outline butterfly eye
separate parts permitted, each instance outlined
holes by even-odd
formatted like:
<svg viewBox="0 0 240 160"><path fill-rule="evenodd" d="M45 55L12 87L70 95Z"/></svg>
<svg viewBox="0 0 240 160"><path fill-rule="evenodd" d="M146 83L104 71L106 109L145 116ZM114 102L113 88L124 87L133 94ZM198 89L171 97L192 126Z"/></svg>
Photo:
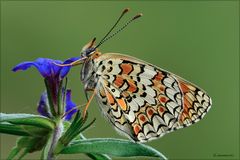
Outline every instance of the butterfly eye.
<svg viewBox="0 0 240 160"><path fill-rule="evenodd" d="M91 47L93 48L88 48L84 51L83 51L82 55L85 57L87 57L94 53L95 49L96 48Z"/></svg>

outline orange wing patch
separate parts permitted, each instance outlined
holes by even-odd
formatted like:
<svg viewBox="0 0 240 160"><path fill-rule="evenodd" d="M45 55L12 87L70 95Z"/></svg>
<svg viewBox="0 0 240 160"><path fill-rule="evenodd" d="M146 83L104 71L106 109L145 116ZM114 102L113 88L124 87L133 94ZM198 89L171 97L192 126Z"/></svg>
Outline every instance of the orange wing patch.
<svg viewBox="0 0 240 160"><path fill-rule="evenodd" d="M115 80L114 83L117 87L121 87L124 83L125 82L127 82L129 86L128 89L128 91L132 93L132 92L136 92L137 91L137 87L134 82L134 81L130 79L125 79L128 81L124 81L124 80L123 76L121 76L117 75Z"/></svg>
<svg viewBox="0 0 240 160"><path fill-rule="evenodd" d="M157 82L162 80L164 77L164 76L161 72L157 72L157 76L156 74L153 80L157 81Z"/></svg>
<svg viewBox="0 0 240 160"><path fill-rule="evenodd" d="M124 81L123 77L118 75L117 75L115 80L114 83L117 87L121 87L123 85Z"/></svg>
<svg viewBox="0 0 240 160"><path fill-rule="evenodd" d="M187 85L188 84L183 83L185 82L180 81L180 83L179 81L180 87L183 93L185 93L189 91L189 89Z"/></svg>
<svg viewBox="0 0 240 160"><path fill-rule="evenodd" d="M158 97L158 101L162 104L165 104L169 99L167 96L163 95L159 95Z"/></svg>
<svg viewBox="0 0 240 160"><path fill-rule="evenodd" d="M142 114L139 114L138 117L139 122L142 127L144 123L148 122L148 117L147 119L146 115Z"/></svg>
<svg viewBox="0 0 240 160"><path fill-rule="evenodd" d="M124 112L125 111L127 110L127 106L124 99L122 98L123 99L118 99L116 100L118 104L121 108Z"/></svg>
<svg viewBox="0 0 240 160"><path fill-rule="evenodd" d="M130 64L124 64L126 63L122 64L121 63L120 67L122 70L122 74L124 74L129 75L133 70L133 66Z"/></svg>
<svg viewBox="0 0 240 160"><path fill-rule="evenodd" d="M146 113L149 119L151 119L153 115L153 114L157 113L155 109L152 107L148 107L146 111Z"/></svg>
<svg viewBox="0 0 240 160"><path fill-rule="evenodd" d="M211 102L209 97L205 97L203 92L199 90L195 87L185 82L181 81L179 81L180 87L183 93L183 111L180 116L180 122L185 123L190 123L202 117L206 111L209 106L210 108ZM207 103L204 107L202 104L203 102ZM200 109L200 113L199 111Z"/></svg>
<svg viewBox="0 0 240 160"><path fill-rule="evenodd" d="M189 119L191 119L191 117L188 111L188 109L192 107L192 105L187 99L185 94L190 91L190 90L187 85L187 84L181 81L179 81L179 83L181 90L182 91L184 95L183 100L183 111L180 116L179 119L180 117L180 122L182 122L183 124L184 120Z"/></svg>
<svg viewBox="0 0 240 160"><path fill-rule="evenodd" d="M137 124L134 124L133 128L134 130L135 135L139 135L138 134L141 130L141 126Z"/></svg>
<svg viewBox="0 0 240 160"><path fill-rule="evenodd" d="M131 80L127 80L128 82L129 87L128 90L129 92L133 93L137 91L137 87L132 80L130 81Z"/></svg>
<svg viewBox="0 0 240 160"><path fill-rule="evenodd" d="M109 103L109 104L113 105L115 103L114 98L111 93L110 94L107 90L106 92L106 96Z"/></svg>

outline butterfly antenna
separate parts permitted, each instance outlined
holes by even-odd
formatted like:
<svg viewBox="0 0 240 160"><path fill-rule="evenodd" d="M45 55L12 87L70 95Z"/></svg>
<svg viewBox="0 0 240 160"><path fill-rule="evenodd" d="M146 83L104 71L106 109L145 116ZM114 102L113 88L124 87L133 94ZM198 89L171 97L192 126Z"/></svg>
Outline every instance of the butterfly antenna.
<svg viewBox="0 0 240 160"><path fill-rule="evenodd" d="M107 37L116 26L120 21L125 14L131 9L127 8L125 9L124 9L119 17L115 23L105 36L103 37L97 46L100 46L101 45L103 40ZM97 48L96 46L95 48Z"/></svg>
<svg viewBox="0 0 240 160"><path fill-rule="evenodd" d="M99 44L94 48L97 48L98 47L106 41L112 38L113 37L125 28L132 22L137 19L141 17L142 17L142 15L144 14L140 13L138 14L131 19L126 23L125 24L125 25L121 27L121 28L111 35L109 37L105 36L104 39L101 40Z"/></svg>

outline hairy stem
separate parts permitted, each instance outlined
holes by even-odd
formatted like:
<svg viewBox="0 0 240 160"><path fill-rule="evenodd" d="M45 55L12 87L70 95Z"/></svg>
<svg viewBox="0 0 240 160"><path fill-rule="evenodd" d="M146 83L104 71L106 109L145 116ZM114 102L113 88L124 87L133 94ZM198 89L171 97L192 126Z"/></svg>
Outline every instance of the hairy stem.
<svg viewBox="0 0 240 160"><path fill-rule="evenodd" d="M50 146L48 152L47 159L50 160L54 160L56 158L54 154L54 151L58 141L61 136L63 131L63 126L61 118L60 120L58 120L54 131L51 137L51 141Z"/></svg>

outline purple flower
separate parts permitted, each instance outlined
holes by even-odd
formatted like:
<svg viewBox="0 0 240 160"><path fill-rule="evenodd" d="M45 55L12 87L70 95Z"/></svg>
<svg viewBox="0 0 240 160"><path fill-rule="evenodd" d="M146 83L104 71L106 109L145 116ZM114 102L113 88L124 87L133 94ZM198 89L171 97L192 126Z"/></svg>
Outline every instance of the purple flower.
<svg viewBox="0 0 240 160"><path fill-rule="evenodd" d="M47 90L48 100L49 98L49 104L51 112L50 113L54 116L57 114L62 114L63 109L62 111L61 101L59 101L61 97L59 97L62 93L62 82L63 78L67 75L71 67L70 66L64 67L57 65L58 64L68 64L79 59L81 57L73 57L63 62L59 60L55 60L46 58L39 58L34 61L31 61L23 62L15 66L15 67L11 70L15 72L21 70L26 70L31 67L35 67L43 77L44 77Z"/></svg>
<svg viewBox="0 0 240 160"><path fill-rule="evenodd" d="M37 109L40 114L46 117L50 117L49 118L52 116L50 112L49 105L48 96L47 98L47 93L45 92L43 92L40 98L40 100L38 104L38 108Z"/></svg>
<svg viewBox="0 0 240 160"><path fill-rule="evenodd" d="M66 103L65 109L65 113L67 113L65 117L65 120L70 120L72 116L76 111L77 113L77 109L72 109L77 106L76 105L73 101L72 103L71 96L71 90L67 90L66 93L66 100L65 105Z"/></svg>
<svg viewBox="0 0 240 160"><path fill-rule="evenodd" d="M71 120L72 116L75 112L78 112L76 111L78 110L73 108L77 106L76 105L73 101L72 103L71 96L71 90L66 90L66 94L65 105L65 113L63 114L67 114L65 116L65 120ZM40 114L47 117L51 118L52 116L49 109L49 102L47 97L47 93L45 92L43 92L41 96L40 100L38 104L38 108L37 109Z"/></svg>

